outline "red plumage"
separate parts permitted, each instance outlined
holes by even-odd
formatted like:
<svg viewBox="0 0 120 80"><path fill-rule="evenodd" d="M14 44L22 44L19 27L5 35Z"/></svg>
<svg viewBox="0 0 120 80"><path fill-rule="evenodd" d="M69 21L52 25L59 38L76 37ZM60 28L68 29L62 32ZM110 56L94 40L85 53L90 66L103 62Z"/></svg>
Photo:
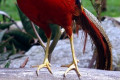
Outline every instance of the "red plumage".
<svg viewBox="0 0 120 80"><path fill-rule="evenodd" d="M98 70L99 69L112 70L112 58L111 45L108 38L106 34L102 28L100 24L97 19L92 19L94 18L93 15L89 14L89 18L88 15L88 14L85 8L81 13L81 14L78 18L77 16L76 22L81 26L84 31L88 33L94 42L95 45L97 49L97 60L96 64L97 62L96 66Z"/></svg>
<svg viewBox="0 0 120 80"><path fill-rule="evenodd" d="M43 29L46 34L47 37L50 37L51 31L49 27L49 24L52 23L57 24L65 28L66 31L69 36L71 36L72 32L71 23L72 25L72 17L75 11L75 6L76 8L75 1L76 0L17 0L18 2L18 4L20 8L31 21L32 21L42 29Z"/></svg>

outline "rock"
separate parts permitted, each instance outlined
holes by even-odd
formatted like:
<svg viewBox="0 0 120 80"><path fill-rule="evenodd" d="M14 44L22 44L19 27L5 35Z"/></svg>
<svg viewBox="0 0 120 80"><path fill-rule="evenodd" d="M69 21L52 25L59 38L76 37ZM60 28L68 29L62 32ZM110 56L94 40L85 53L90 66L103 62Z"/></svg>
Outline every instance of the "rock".
<svg viewBox="0 0 120 80"><path fill-rule="evenodd" d="M13 55L9 57L10 60L22 57L25 55L23 54L18 54L20 53Z"/></svg>
<svg viewBox="0 0 120 80"><path fill-rule="evenodd" d="M116 20L120 22L120 17L115 17Z"/></svg>
<svg viewBox="0 0 120 80"><path fill-rule="evenodd" d="M116 66L114 70L116 71L120 71L120 66L117 67Z"/></svg>
<svg viewBox="0 0 120 80"><path fill-rule="evenodd" d="M47 69L41 69L39 73L39 76L36 75L36 69L34 68L25 68L9 69L0 69L0 80L120 80L120 75L119 77L120 72L118 71L113 71L99 70L93 69L83 68L79 68L79 69L81 76L78 78L77 74L73 70L69 72L66 76L67 77L63 77L64 71L65 73L66 68L58 67L60 68L56 67L51 67L53 74L50 74Z"/></svg>

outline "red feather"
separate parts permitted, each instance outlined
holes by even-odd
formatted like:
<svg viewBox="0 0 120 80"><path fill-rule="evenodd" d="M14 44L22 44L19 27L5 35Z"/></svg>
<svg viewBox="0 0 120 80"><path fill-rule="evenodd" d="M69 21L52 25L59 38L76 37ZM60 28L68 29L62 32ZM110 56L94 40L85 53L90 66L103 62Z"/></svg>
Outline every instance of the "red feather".
<svg viewBox="0 0 120 80"><path fill-rule="evenodd" d="M71 36L72 32L72 27L71 29L72 21L72 17L75 10L75 0L17 0L18 4L20 8L26 16L28 16L31 21L32 21L41 28L43 29L46 34L46 35L49 39L51 32L51 31L49 27L49 24L52 23L57 24L63 27L63 29L64 27L66 31L69 36Z"/></svg>
<svg viewBox="0 0 120 80"><path fill-rule="evenodd" d="M99 24L98 28L93 21L92 23L92 21L86 14L84 10L83 11L82 9L81 14L80 16L76 18L77 23L80 24L80 25L84 31L88 33L94 42L95 46L96 44L98 54L97 57L97 61L96 64L97 62L97 67L98 69L102 69L111 70L112 68L112 57L111 46L109 40L104 31ZM102 30L99 29L100 27L101 29Z"/></svg>

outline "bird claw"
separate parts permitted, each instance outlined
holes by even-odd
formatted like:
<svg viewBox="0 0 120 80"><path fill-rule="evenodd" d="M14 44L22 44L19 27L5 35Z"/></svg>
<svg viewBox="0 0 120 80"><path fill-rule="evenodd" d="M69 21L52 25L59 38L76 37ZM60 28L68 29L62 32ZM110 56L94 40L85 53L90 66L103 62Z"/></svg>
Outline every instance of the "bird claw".
<svg viewBox="0 0 120 80"><path fill-rule="evenodd" d="M61 66L63 67L67 67L69 68L65 71L64 76L65 77L69 71L74 69L76 72L79 78L80 76L80 74L77 64L79 61L80 60L76 60L76 62L70 63L72 64Z"/></svg>
<svg viewBox="0 0 120 80"><path fill-rule="evenodd" d="M50 73L52 74L51 67L50 69L51 64L47 61L44 62L44 63L40 65L32 66L34 69L34 67L38 67L36 71L37 77L39 74L39 70L42 68L47 68Z"/></svg>

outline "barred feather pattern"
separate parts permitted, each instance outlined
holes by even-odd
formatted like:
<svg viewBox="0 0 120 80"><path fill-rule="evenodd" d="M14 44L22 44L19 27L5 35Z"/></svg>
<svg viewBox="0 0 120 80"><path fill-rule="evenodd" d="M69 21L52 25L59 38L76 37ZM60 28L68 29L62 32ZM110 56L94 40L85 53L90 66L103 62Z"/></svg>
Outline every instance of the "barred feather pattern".
<svg viewBox="0 0 120 80"><path fill-rule="evenodd" d="M109 39L105 32L101 26L100 22L99 22L95 16L86 9L81 6L81 8L80 15L76 17L75 16L76 23L80 25L84 31L88 33L91 37L94 42L94 43L96 46L98 54L97 59L97 63L96 61L97 67L96 65L97 69L99 69L112 70L112 49L111 49L112 47L110 43Z"/></svg>

